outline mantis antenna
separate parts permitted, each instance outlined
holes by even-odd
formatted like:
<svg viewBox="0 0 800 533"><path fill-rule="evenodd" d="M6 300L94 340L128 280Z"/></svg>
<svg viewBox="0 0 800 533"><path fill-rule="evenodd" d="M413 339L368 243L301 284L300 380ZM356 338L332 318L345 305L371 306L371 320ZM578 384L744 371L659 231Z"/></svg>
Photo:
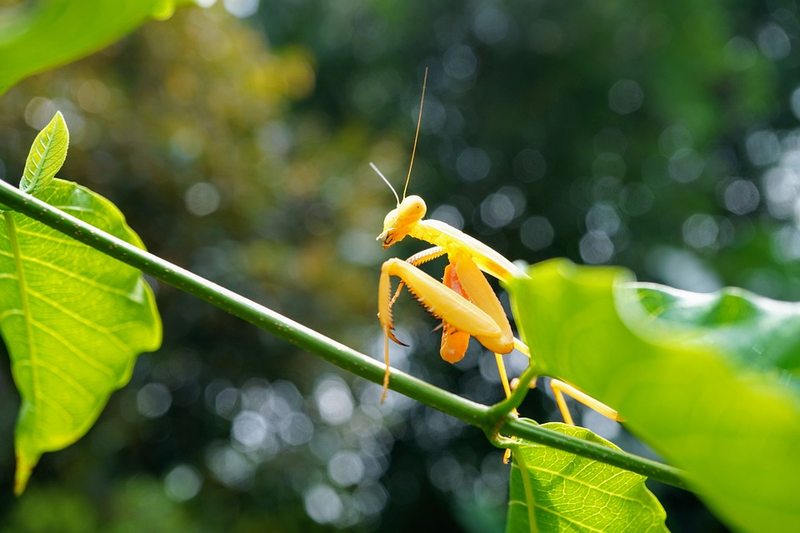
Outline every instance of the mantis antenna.
<svg viewBox="0 0 800 533"><path fill-rule="evenodd" d="M415 155L419 136L422 113L427 80L428 72L428 66L425 69L420 107L414 142L412 150L411 160L402 198L405 199L408 185L409 183Z"/></svg>
<svg viewBox="0 0 800 533"><path fill-rule="evenodd" d="M393 193L397 201L397 205L400 206L400 200L398 194L389 181L381 172L374 163L370 162L369 164L371 167L379 176L389 187Z"/></svg>
<svg viewBox="0 0 800 533"><path fill-rule="evenodd" d="M409 183L419 137L420 128L424 99L428 73L428 67L425 68L423 83L422 94L414 142L412 150L411 160L402 198L405 199L408 185ZM397 205L399 206L401 202L399 197L396 191L389 181L381 172L373 162L368 163L371 167L388 186L393 193L397 201Z"/></svg>

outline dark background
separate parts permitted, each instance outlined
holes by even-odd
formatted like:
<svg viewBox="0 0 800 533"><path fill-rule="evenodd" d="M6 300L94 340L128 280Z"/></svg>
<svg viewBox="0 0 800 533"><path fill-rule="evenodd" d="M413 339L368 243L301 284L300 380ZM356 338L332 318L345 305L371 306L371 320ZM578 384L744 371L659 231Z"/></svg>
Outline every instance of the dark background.
<svg viewBox="0 0 800 533"><path fill-rule="evenodd" d="M329 2L309 0L238 1L206 9L186 8L166 22L153 22L104 51L66 67L30 78L0 97L0 178L17 182L31 141L58 108L72 131L70 152L60 177L80 182L116 202L150 250L377 358L382 358L382 337L376 317L379 264L390 256L406 257L426 245L407 241L385 253L374 239L395 199L367 164L372 161L401 189L408 168L424 69L430 72L417 158L408 191L426 198L430 215L462 228L510 258L531 263L562 256L584 264L617 264L633 269L638 278L703 292L734 284L770 297L798 301L800 160L797 3L788 1L703 2L617 1ZM14 415L18 402L5 358L0 369L0 477L0 531L409 531L502 531L509 474L498 451L477 430L394 394L380 406L380 390L170 287L154 283L166 331L162 350L140 357L131 383L113 397L97 424L84 439L64 451L44 456L23 499L11 499ZM396 310L398 335L414 349L392 349L393 365L483 403L503 397L494 363L476 343L455 368L439 360L435 323L406 296ZM674 532L726 531L691 494L653 483ZM651 453L617 425L575 407L582 423L634 453ZM523 406L523 414L542 421L559 419L550 396L534 391ZM525 361L512 355L509 367L519 373Z"/></svg>

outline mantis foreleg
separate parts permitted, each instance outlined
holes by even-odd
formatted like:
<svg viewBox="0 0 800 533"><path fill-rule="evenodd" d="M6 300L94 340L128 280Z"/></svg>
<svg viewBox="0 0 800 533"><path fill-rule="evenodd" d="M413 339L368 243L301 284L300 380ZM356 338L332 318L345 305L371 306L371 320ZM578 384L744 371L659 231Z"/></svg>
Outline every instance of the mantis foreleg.
<svg viewBox="0 0 800 533"><path fill-rule="evenodd" d="M407 261L391 259L384 263L379 284L379 318L385 334L385 357L387 368L384 380L384 397L388 387L389 371L388 339L399 342L393 334L392 306L397 296L390 298L391 292L390 280L393 275L399 277L401 285L405 284L423 306L433 315L443 321L443 331L441 355L447 362L455 362L462 359L471 336L497 355L498 367L506 394L511 394L501 355L514 350L514 339L510 325L500 302L483 274L467 254L449 254L450 263L445 270L444 281L441 283L419 269L416 265L444 254L442 247L435 247L410 257Z"/></svg>

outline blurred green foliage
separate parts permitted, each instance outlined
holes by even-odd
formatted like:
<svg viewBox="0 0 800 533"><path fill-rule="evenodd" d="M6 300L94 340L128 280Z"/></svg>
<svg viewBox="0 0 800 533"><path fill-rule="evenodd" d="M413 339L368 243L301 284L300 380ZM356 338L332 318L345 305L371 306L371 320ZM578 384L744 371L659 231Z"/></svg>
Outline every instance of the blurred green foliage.
<svg viewBox="0 0 800 533"><path fill-rule="evenodd" d="M630 272L618 267L580 267L560 258L530 267L530 279L516 278L508 285L513 297L516 322L543 374L557 376L624 414L627 428L647 442L674 465L689 473L687 481L726 521L740 531L790 531L798 528L800 520L792 488L800 474L800 464L793 450L800 436L800 411L797 400L798 336L800 329L800 306L756 296L735 287L709 294L676 290L662 285L630 283Z"/></svg>
<svg viewBox="0 0 800 533"><path fill-rule="evenodd" d="M800 249L794 205L800 192L793 74L798 64L796 2L781 0L738 2L513 2L306 2L265 2L227 1L228 10L250 17L240 21L221 6L183 9L166 22L154 22L92 57L24 81L0 97L0 178L16 182L35 132L60 108L72 132L70 155L59 177L75 179L116 202L150 250L361 350L380 356L375 293L380 262L388 256L373 239L394 199L366 164L373 160L398 187L407 170L424 67L430 67L429 87L411 190L427 199L431 215L458 225L508 256L532 263L560 255L589 264L614 263L631 267L640 278L703 291L731 283L779 298L800 299L795 265ZM120 493L121 511L86 513L85 526L104 531L135 525L136 494L149 493L173 529L215 531L346 529L392 531L475 530L475 512L502 528L509 471L479 432L395 395L380 407L379 388L340 374L330 367L171 288L155 286L166 333L162 350L139 359L131 385L114 397L95 428L77 445L43 460L25 504L2 499L0 521L16 532L35 522L42 507L100 508ZM433 323L405 298L396 313L400 336L415 348L392 350L393 364L484 403L502 396L492 361L475 346L455 369L438 359ZM655 486L673 531L725 531L690 495ZM646 452L634 439L586 412L582 422L632 452ZM522 411L539 421L549 418L554 404L544 395L532 394ZM0 401L11 407L16 400L5 365L0 371ZM0 473L13 471L10 443L0 442ZM13 408L0 414L0 430L11 433ZM392 255L408 256L423 246L404 242ZM511 357L512 371L525 363Z"/></svg>
<svg viewBox="0 0 800 533"><path fill-rule="evenodd" d="M188 0L121 0L114 3L92 0L73 2L69 0L41 0L37 2L26 2L22 0L4 0L0 5L0 57L4 58L0 66L0 94L24 77L75 60L113 42L132 30L149 17L166 18L173 13L177 4L186 4ZM94 24L86 25L86 19L91 19Z"/></svg>

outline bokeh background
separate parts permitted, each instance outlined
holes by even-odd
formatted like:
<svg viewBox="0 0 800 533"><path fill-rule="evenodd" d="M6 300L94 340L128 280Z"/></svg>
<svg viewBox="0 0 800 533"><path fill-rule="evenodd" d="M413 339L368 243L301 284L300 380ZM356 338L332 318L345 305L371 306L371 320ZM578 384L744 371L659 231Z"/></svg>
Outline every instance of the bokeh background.
<svg viewBox="0 0 800 533"><path fill-rule="evenodd" d="M60 176L88 186L116 202L150 250L379 359L383 342L376 318L377 280L382 260L422 250L422 243L404 242L387 252L374 240L395 198L367 165L371 160L400 188L408 170L424 68L430 71L417 157L409 190L426 198L430 216L464 229L512 259L533 263L553 257L629 267L639 278L702 292L733 284L773 298L800 300L800 172L798 4L789 0L708 1L421 1L226 0L206 8L185 8L165 22L152 22L109 48L76 63L27 79L0 98L0 178L16 183L35 134L60 108L72 132L69 156ZM5 357L0 360L0 515L0 532L21 532L503 531L509 469L479 431L393 393L382 406L379 389L170 287L154 283L166 331L162 350L140 357L131 383L113 397L97 424L78 444L43 458L23 499L11 498L13 424L18 401ZM408 296L397 303L398 336L413 347L392 350L393 365L481 403L503 397L493 360L474 344L463 362L453 366L439 360L435 324ZM653 483L674 532L727 531L691 494ZM652 454L621 427L577 407L581 422L634 453ZM541 421L560 419L542 386L523 405L524 414ZM510 357L512 371L519 372L525 361L517 354Z"/></svg>

